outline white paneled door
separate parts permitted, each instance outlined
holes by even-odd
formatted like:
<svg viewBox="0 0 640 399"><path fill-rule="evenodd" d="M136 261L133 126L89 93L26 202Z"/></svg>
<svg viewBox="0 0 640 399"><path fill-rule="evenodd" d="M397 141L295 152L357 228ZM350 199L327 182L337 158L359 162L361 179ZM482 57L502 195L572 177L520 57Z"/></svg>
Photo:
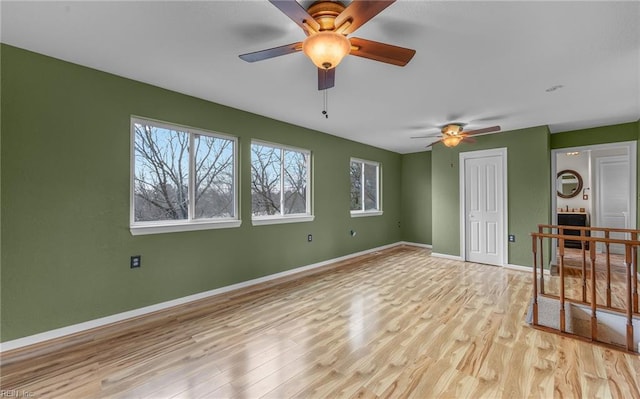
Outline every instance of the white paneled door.
<svg viewBox="0 0 640 399"><path fill-rule="evenodd" d="M504 167L505 163L504 154L491 152L474 152L461 154L461 159L464 169L463 183L464 199L464 210L460 212L464 218L464 251L466 261L504 266L504 226L505 186Z"/></svg>
<svg viewBox="0 0 640 399"><path fill-rule="evenodd" d="M596 174L595 178L596 188L596 212L597 219L593 225L600 227L619 228L633 228L631 221L631 204L633 200L631 193L630 167L629 156L618 156L602 157L596 158ZM610 248L611 253L624 254L624 246L620 244L611 244ZM625 235L620 233L612 233L610 238L616 238L625 239Z"/></svg>

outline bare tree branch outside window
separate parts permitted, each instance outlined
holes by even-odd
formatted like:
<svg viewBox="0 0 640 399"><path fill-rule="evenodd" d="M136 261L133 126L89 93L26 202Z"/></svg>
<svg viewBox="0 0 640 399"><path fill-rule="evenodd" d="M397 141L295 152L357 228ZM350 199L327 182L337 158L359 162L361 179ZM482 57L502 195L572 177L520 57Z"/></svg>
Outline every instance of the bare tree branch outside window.
<svg viewBox="0 0 640 399"><path fill-rule="evenodd" d="M378 166L366 163L364 163L364 210L378 210Z"/></svg>
<svg viewBox="0 0 640 399"><path fill-rule="evenodd" d="M190 218L190 208L193 207L193 217L197 219L204 218L222 218L234 216L234 141L229 139L180 131L143 123L134 123L134 171L134 217L136 222L183 220ZM190 162L192 158L195 174L190 177ZM190 198L192 184L194 196ZM192 137L193 148L189 148Z"/></svg>
<svg viewBox="0 0 640 399"><path fill-rule="evenodd" d="M252 176L251 182L252 188L252 215L257 216L299 214L307 214L308 164L308 154L298 151L257 144L252 144L251 172Z"/></svg>
<svg viewBox="0 0 640 399"><path fill-rule="evenodd" d="M351 162L350 167L350 174L351 188L350 192L351 204L350 210L363 210L362 200L361 196L362 189L361 185L362 181L362 163L356 162Z"/></svg>
<svg viewBox="0 0 640 399"><path fill-rule="evenodd" d="M307 158L305 154L300 152L284 150L284 171L285 175L284 186L284 196L285 214L300 214L306 212L307 168Z"/></svg>
<svg viewBox="0 0 640 399"><path fill-rule="evenodd" d="M233 141L204 135L196 135L194 140L195 166L195 218L231 217L234 213L234 187Z"/></svg>
<svg viewBox="0 0 640 399"><path fill-rule="evenodd" d="M178 220L188 218L188 205L189 135L185 133L146 125L135 124L135 181L134 185L135 199L135 221Z"/></svg>
<svg viewBox="0 0 640 399"><path fill-rule="evenodd" d="M281 151L275 148L261 145L252 144L251 148L252 152L251 167L252 177L251 181L252 189L252 214L256 216L273 215L280 214L281 207L280 200L280 187Z"/></svg>
<svg viewBox="0 0 640 399"><path fill-rule="evenodd" d="M350 179L351 183L350 198L350 211L368 211L379 210L379 174L380 172L378 163L371 163L354 160L350 162Z"/></svg>

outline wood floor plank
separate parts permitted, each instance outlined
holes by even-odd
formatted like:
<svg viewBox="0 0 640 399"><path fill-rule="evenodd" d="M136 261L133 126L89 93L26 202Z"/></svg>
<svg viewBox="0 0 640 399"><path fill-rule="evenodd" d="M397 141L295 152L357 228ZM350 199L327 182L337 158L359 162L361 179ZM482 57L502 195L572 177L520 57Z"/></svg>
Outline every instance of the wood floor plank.
<svg viewBox="0 0 640 399"><path fill-rule="evenodd" d="M0 389L32 392L35 398L206 398L460 398L640 398L640 357L533 329L524 322L531 294L531 274L501 268L430 257L430 251L414 247L398 247L308 274L188 304L82 334L45 346L2 354L0 366ZM578 294L581 280L569 276L567 292ZM548 291L557 290L557 277L545 276ZM617 287L613 297L624 295ZM596 294L603 295L599 284Z"/></svg>

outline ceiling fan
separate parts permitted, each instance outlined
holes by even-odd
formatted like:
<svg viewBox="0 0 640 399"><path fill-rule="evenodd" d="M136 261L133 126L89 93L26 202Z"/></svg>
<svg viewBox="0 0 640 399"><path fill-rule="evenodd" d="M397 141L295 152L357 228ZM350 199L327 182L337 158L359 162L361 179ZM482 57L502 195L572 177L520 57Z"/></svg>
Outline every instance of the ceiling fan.
<svg viewBox="0 0 640 399"><path fill-rule="evenodd" d="M450 123L441 127L440 133L421 136L410 137L414 139L421 138L437 137L439 135L443 136L440 139L433 142L426 147L429 147L441 142L448 147L454 147L464 141L472 143L477 141L469 136L485 133L500 131L500 126L494 126L480 129L465 131L463 131L465 124L459 123Z"/></svg>
<svg viewBox="0 0 640 399"><path fill-rule="evenodd" d="M248 62L254 62L289 54L301 51L305 53L318 68L318 90L324 90L333 87L335 83L335 68L347 54L353 55L399 66L405 66L415 54L414 50L354 37L346 37L396 1L394 0L353 0L347 7L340 2L323 0L314 2L307 10L295 0L268 0L297 24L308 37L303 41L272 48L240 55L241 59Z"/></svg>

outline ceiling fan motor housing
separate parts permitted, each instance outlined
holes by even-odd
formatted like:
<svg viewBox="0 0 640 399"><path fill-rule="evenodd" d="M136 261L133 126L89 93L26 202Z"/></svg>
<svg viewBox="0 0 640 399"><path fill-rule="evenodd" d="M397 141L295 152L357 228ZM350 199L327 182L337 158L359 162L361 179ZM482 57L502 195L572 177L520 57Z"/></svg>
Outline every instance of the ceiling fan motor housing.
<svg viewBox="0 0 640 399"><path fill-rule="evenodd" d="M442 132L444 135L448 135L450 136L454 135L458 135L462 132L463 128L463 124L450 124L446 125L442 128Z"/></svg>
<svg viewBox="0 0 640 399"><path fill-rule="evenodd" d="M338 2L328 1L317 1L310 6L307 11L320 26L320 31L332 31L336 28L334 22L336 17L345 9L344 5Z"/></svg>

